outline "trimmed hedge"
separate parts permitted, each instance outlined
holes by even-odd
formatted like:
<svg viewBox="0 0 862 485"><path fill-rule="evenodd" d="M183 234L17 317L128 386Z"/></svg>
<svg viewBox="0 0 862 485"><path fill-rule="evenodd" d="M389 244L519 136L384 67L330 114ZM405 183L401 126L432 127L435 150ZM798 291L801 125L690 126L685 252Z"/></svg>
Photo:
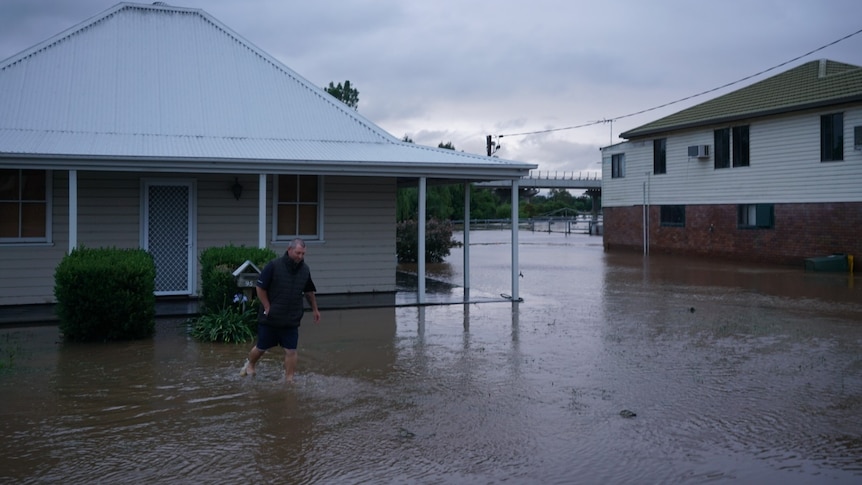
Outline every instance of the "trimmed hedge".
<svg viewBox="0 0 862 485"><path fill-rule="evenodd" d="M109 341L148 338L155 333L155 264L150 254L141 249L99 248L95 249L80 247L65 256L55 270L55 283L54 294L57 301L56 311L60 319L60 329L65 340L75 341Z"/></svg>

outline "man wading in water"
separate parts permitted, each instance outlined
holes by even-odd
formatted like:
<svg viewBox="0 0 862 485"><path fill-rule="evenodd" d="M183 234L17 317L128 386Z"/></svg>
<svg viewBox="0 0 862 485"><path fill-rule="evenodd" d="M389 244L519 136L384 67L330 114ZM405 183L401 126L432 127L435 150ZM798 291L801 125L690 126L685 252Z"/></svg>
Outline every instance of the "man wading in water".
<svg viewBox="0 0 862 485"><path fill-rule="evenodd" d="M316 288L311 278L310 269L304 262L306 246L302 239L296 238L289 244L284 256L269 262L261 273L257 283L256 292L262 307L258 315L258 340L250 352L240 374L242 376L255 375L255 365L268 349L278 345L285 349L284 369L286 382L293 383L297 359L298 330L304 313L302 298L304 294L311 307L315 324L319 323L320 315L315 296Z"/></svg>

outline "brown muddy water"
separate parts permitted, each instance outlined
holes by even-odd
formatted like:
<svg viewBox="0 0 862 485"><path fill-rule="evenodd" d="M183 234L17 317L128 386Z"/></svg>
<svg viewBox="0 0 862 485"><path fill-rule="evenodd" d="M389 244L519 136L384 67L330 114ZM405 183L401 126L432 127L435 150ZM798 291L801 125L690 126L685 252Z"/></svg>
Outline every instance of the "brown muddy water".
<svg viewBox="0 0 862 485"><path fill-rule="evenodd" d="M13 367L0 371L0 482L5 483L474 483L859 483L862 479L862 279L844 274L809 273L793 268L604 252L598 237L520 232L521 303L501 302L436 306L324 311L319 327L307 322L301 327L298 383L290 388L281 383L281 355L274 351L262 359L256 379L238 377L248 345L200 344L187 337L182 320L160 320L154 339L103 345L60 343L56 326L0 329L0 356ZM471 233L472 293L510 293L508 231L479 231ZM442 265L428 267L440 279L461 283L461 249Z"/></svg>

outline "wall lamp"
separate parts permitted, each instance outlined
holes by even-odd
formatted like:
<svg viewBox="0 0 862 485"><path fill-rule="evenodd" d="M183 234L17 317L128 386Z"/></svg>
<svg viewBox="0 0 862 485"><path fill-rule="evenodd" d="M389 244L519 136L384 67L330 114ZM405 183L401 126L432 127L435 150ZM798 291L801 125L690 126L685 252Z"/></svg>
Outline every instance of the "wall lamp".
<svg viewBox="0 0 862 485"><path fill-rule="evenodd" d="M239 200L241 197L243 189L242 185L239 183L238 178L235 177L235 181L231 188L231 190L236 200Z"/></svg>

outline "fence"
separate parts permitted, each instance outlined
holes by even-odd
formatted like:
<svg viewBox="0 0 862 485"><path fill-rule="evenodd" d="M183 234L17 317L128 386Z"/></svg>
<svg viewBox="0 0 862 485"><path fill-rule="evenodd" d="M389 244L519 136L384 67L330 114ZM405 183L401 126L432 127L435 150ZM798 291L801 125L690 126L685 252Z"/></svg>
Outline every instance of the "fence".
<svg viewBox="0 0 862 485"><path fill-rule="evenodd" d="M597 235L602 235L603 221L600 215L596 220L590 217L580 216L578 217L552 218L531 218L524 220L519 220L519 230L526 230L534 232L561 233L566 234L579 233ZM477 219L469 221L471 230L511 230L511 219ZM464 220L452 221L455 230L464 230Z"/></svg>

